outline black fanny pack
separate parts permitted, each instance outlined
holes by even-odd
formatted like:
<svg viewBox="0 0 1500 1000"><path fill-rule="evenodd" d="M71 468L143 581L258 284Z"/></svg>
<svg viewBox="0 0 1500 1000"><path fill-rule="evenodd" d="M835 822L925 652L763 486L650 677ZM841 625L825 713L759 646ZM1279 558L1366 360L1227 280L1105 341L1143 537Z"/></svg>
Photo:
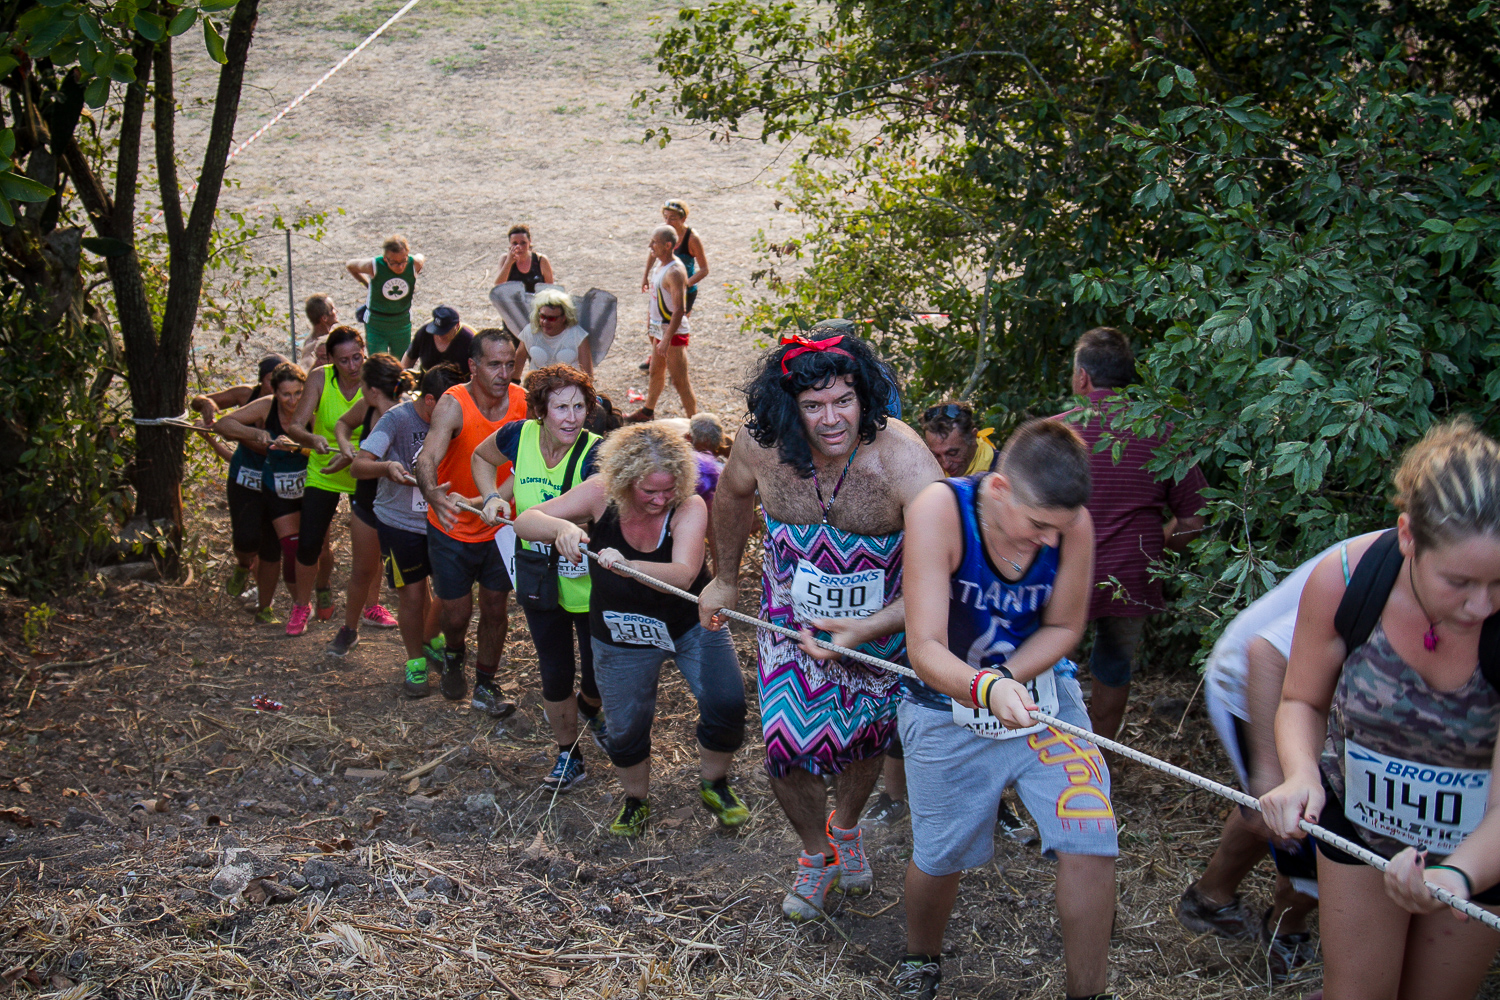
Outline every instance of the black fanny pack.
<svg viewBox="0 0 1500 1000"><path fill-rule="evenodd" d="M523 547L518 543L515 555L515 594L518 602L524 610L543 611L557 610L559 606L558 554L555 546L549 546L546 551ZM581 433L571 450L563 481L561 492L566 494L572 485L572 480L582 453L582 447L588 436L586 431Z"/></svg>

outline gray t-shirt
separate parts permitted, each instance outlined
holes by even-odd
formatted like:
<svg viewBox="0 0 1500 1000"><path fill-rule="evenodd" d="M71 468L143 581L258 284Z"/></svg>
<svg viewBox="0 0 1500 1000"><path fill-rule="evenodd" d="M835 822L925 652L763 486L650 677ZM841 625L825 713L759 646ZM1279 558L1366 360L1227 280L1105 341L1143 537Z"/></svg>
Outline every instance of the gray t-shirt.
<svg viewBox="0 0 1500 1000"><path fill-rule="evenodd" d="M429 424L420 417L413 402L408 401L391 408L376 424L370 433L359 442L359 450L368 452L378 460L399 462L414 473L415 460L428 432ZM426 501L418 487L399 485L383 477L379 482L374 508L378 519L387 526L422 534L427 532Z"/></svg>

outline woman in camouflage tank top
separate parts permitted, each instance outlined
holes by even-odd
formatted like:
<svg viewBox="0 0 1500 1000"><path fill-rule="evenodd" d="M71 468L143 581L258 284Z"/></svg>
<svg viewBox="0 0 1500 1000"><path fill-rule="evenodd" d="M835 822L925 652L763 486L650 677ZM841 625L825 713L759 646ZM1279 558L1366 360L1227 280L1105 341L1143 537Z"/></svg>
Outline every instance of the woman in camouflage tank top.
<svg viewBox="0 0 1500 1000"><path fill-rule="evenodd" d="M1458 922L1425 886L1424 880L1492 908L1500 899L1500 795L1492 795L1500 772L1496 749L1500 696L1479 668L1479 639L1486 619L1500 611L1500 446L1462 419L1433 429L1409 451L1396 475L1397 542L1402 561L1378 621L1363 643L1348 651L1333 620L1352 573L1379 536L1354 539L1322 560L1304 590L1275 729L1286 780L1261 799L1267 825L1281 837L1303 837L1298 820L1312 821L1394 859L1386 875L1320 842L1319 879L1326 1000L1418 1000L1474 997L1500 944L1500 935L1476 922Z"/></svg>

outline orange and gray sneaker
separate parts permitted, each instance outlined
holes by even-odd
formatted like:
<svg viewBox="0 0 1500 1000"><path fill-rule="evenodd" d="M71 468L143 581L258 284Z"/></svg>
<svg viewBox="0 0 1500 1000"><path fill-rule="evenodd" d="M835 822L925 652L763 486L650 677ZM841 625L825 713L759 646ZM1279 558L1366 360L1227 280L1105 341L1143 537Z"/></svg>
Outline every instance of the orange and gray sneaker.
<svg viewBox="0 0 1500 1000"><path fill-rule="evenodd" d="M795 923L817 919L822 913L827 892L839 883L841 872L839 864L834 856L823 854L810 855L804 851L799 858L791 892L784 897L782 907L784 915Z"/></svg>
<svg viewBox="0 0 1500 1000"><path fill-rule="evenodd" d="M315 588L316 615L319 621L327 621L332 617L334 610L334 602L331 588Z"/></svg>
<svg viewBox="0 0 1500 1000"><path fill-rule="evenodd" d="M293 604L290 616L286 626L286 635L291 636L300 636L305 633L312 613L312 608L310 604Z"/></svg>
<svg viewBox="0 0 1500 1000"><path fill-rule="evenodd" d="M836 854L836 858L841 870L838 888L848 895L861 895L869 893L873 885L873 875L862 842L862 830L856 825L855 829L845 830L832 825L833 814L829 815L825 831Z"/></svg>

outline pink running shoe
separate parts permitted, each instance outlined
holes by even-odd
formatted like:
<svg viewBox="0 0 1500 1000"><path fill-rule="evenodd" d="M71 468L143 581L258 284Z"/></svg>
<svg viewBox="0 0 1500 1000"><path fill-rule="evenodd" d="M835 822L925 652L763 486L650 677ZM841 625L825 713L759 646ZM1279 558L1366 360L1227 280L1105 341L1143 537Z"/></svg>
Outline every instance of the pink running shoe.
<svg viewBox="0 0 1500 1000"><path fill-rule="evenodd" d="M286 627L286 635L291 636L301 636L306 632L309 620L312 614L312 607L310 603L300 605L294 604Z"/></svg>
<svg viewBox="0 0 1500 1000"><path fill-rule="evenodd" d="M379 604L366 606L361 615L362 622L379 628L395 628L399 626L399 622L389 611Z"/></svg>

